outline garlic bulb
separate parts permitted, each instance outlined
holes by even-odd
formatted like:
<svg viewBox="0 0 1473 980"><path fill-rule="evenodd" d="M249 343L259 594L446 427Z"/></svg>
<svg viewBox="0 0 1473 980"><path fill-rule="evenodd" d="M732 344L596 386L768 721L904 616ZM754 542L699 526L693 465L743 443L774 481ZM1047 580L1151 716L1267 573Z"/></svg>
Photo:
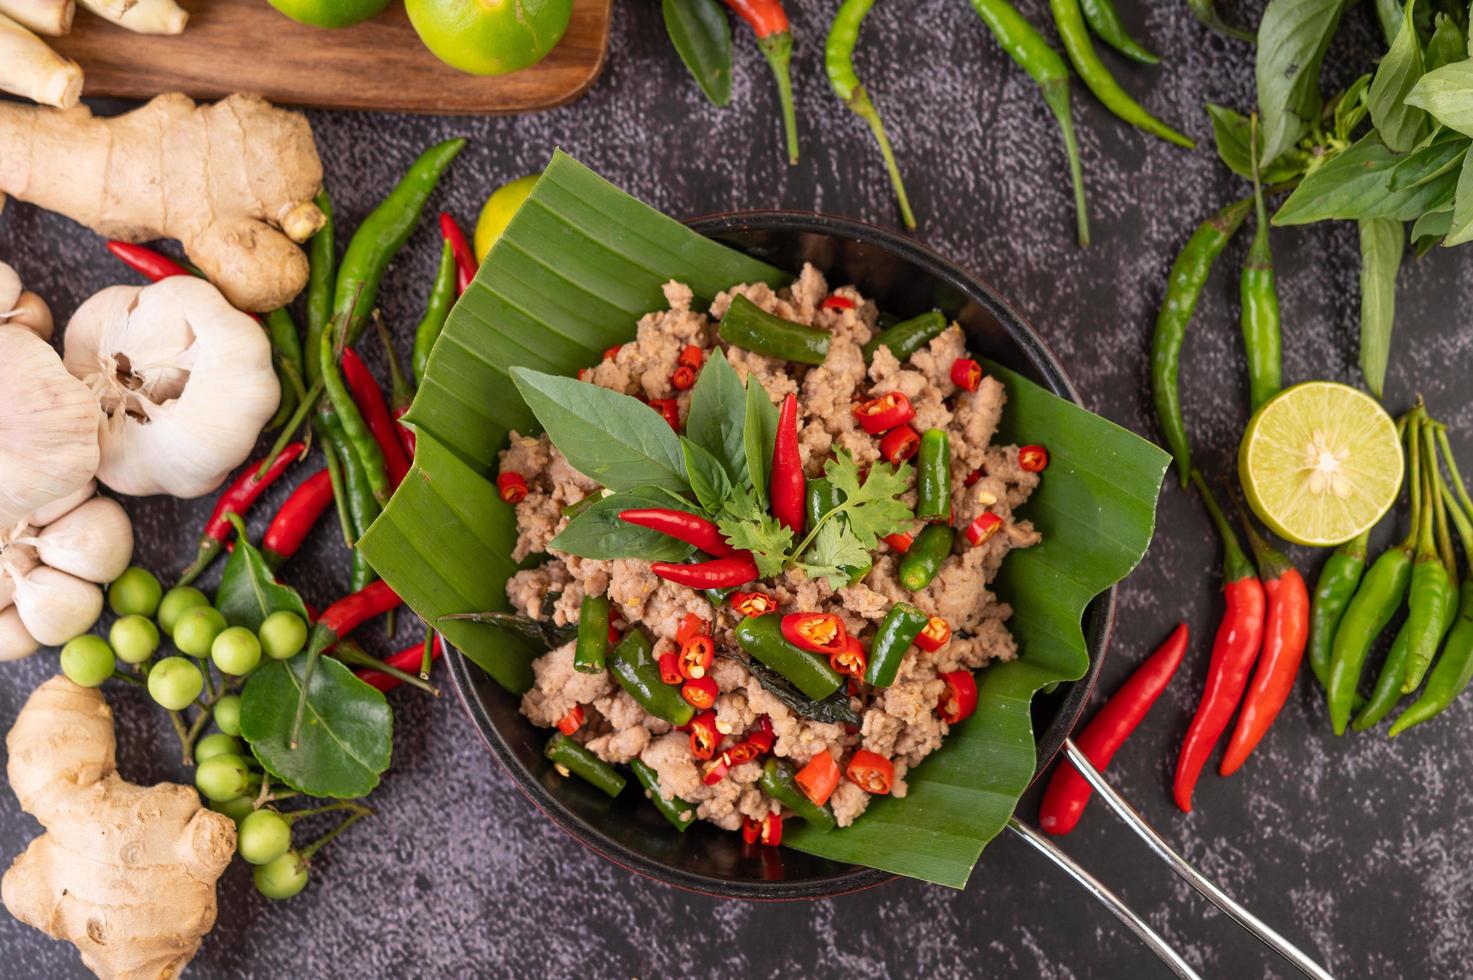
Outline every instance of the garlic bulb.
<svg viewBox="0 0 1473 980"><path fill-rule="evenodd" d="M34 547L37 559L43 564L92 582L112 582L127 568L132 555L134 540L130 521L123 509L116 501L106 497L94 497L44 528L37 536L21 539L19 543Z"/></svg>
<svg viewBox="0 0 1473 980"><path fill-rule="evenodd" d="M122 493L138 495L160 493L191 499L213 491L248 455L260 431L279 403L280 389L272 365L270 343L259 324L230 305L213 285L193 277L173 277L146 287L110 286L87 300L68 323L63 356L67 370L86 385L101 408L99 481Z"/></svg>
<svg viewBox="0 0 1473 980"><path fill-rule="evenodd" d="M9 528L35 510L69 494L92 478L100 462L97 432L100 417L95 399L81 382L69 375L49 344L25 329L0 325L0 415L0 528Z"/></svg>
<svg viewBox="0 0 1473 980"><path fill-rule="evenodd" d="M14 582L14 606L26 631L43 645L61 645L90 629L100 616L103 604L103 594L99 586L42 564Z"/></svg>

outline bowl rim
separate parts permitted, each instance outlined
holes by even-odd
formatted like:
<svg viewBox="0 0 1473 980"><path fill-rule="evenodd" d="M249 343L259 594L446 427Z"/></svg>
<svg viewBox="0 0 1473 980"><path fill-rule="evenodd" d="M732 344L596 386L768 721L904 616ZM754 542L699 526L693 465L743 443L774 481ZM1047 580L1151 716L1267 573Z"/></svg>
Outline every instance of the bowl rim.
<svg viewBox="0 0 1473 980"><path fill-rule="evenodd" d="M673 868L610 839L547 791L516 758L473 690L472 662L441 637L445 646L448 671L458 701L487 750L536 809L583 846L620 867L665 884L703 895L759 901L795 901L835 897L866 890L893 880L894 874L854 864L832 875L795 882L740 882ZM835 235L888 251L918 266L989 311L1035 367L1045 388L1082 407L1087 407L1057 358L1029 321L1007 302L991 284L918 241L891 230L849 217L784 209L760 209L704 214L682 222L710 239L743 231L779 231ZM1048 770L1085 709L1105 659L1117 611L1117 585L1110 586L1086 608L1086 647L1090 654L1090 664L1082 678L1072 682L1048 726L1035 738L1036 764L1030 787Z"/></svg>

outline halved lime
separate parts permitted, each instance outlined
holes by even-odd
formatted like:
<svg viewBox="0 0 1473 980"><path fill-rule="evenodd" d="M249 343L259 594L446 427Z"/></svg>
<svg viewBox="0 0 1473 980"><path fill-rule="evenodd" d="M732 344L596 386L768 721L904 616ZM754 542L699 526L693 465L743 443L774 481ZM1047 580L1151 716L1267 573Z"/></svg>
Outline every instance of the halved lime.
<svg viewBox="0 0 1473 980"><path fill-rule="evenodd" d="M1404 465L1401 443L1393 420L1373 397L1343 384L1319 381L1292 386L1264 404L1252 417L1239 447L1239 476L1251 509L1268 527L1285 540L1309 546L1334 546L1349 540L1375 524L1395 504L1402 481Z"/></svg>
<svg viewBox="0 0 1473 980"><path fill-rule="evenodd" d="M512 181L494 191L487 200L479 216L474 232L474 249L478 262L483 262L495 242L501 235L514 215L530 194L541 173L535 173Z"/></svg>

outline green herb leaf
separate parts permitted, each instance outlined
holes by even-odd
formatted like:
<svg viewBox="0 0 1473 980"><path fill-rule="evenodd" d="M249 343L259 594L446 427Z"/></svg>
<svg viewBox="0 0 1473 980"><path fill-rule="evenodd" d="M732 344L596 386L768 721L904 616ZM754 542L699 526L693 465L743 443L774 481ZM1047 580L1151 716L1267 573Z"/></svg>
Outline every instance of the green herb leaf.
<svg viewBox="0 0 1473 980"><path fill-rule="evenodd" d="M719 459L733 484L749 484L751 480L745 446L746 393L738 376L720 349L716 348L709 356L693 389L686 426L686 437Z"/></svg>
<svg viewBox="0 0 1473 980"><path fill-rule="evenodd" d="M1473 240L1473 152L1464 156L1449 226L1445 238L1444 245L1453 246Z"/></svg>
<svg viewBox="0 0 1473 980"><path fill-rule="evenodd" d="M666 30L679 56L707 98L718 107L726 106L730 100L731 88L732 44L730 25L724 12L715 0L663 0L662 5Z"/></svg>
<svg viewBox="0 0 1473 980"><path fill-rule="evenodd" d="M759 380L753 375L748 378L745 403L744 441L747 466L757 501L763 509L767 506L770 476L779 416L779 410L773 403Z"/></svg>
<svg viewBox="0 0 1473 980"><path fill-rule="evenodd" d="M1368 93L1367 102L1372 120L1385 144L1395 152L1407 152L1413 147L1426 121L1426 113L1403 100L1424 72L1422 51L1413 19L1415 0L1406 0L1401 27L1376 72Z"/></svg>
<svg viewBox="0 0 1473 980"><path fill-rule="evenodd" d="M1426 110L1440 123L1465 135L1473 136L1473 57L1424 73L1407 95L1405 100L1407 104Z"/></svg>
<svg viewBox="0 0 1473 980"><path fill-rule="evenodd" d="M1403 221L1414 220L1426 211L1435 209L1453 198L1457 178L1451 173L1395 191L1390 188L1391 174L1404 158L1388 149L1374 130L1307 176L1272 218L1275 225L1295 225L1330 219L1390 218Z"/></svg>
<svg viewBox="0 0 1473 980"><path fill-rule="evenodd" d="M1246 179L1252 180L1252 169L1250 153L1250 123L1248 118L1230 108L1209 103L1206 108L1213 125L1214 139L1220 159L1236 174ZM1261 168L1261 179L1267 183L1277 183L1295 178L1303 172L1307 162L1304 155L1296 151L1284 154L1270 167Z"/></svg>
<svg viewBox="0 0 1473 980"><path fill-rule="evenodd" d="M369 794L379 782L379 775L389 766L392 744L392 713L383 694L355 676L349 668L333 658L321 657L313 673L307 700L307 714L295 749L288 741L307 659L299 655L287 661L270 661L251 675L242 694L241 733L264 768L278 781L308 796L352 799Z"/></svg>
<svg viewBox="0 0 1473 980"><path fill-rule="evenodd" d="M725 469L715 456L689 439L681 438L688 478L698 501L709 514L719 513L732 493L732 486Z"/></svg>
<svg viewBox="0 0 1473 980"><path fill-rule="evenodd" d="M786 566L794 534L756 502L753 492L743 489L733 490L724 513L717 521L718 527L733 547L751 551L762 577L780 575Z"/></svg>
<svg viewBox="0 0 1473 980"><path fill-rule="evenodd" d="M914 512L899 499L909 488L912 467L906 462L897 467L884 463L875 463L861 485L857 465L847 452L841 451L825 463L825 476L845 495L845 501L830 514L842 513L848 518L848 528L866 552L875 550L880 538L900 530L914 520Z"/></svg>
<svg viewBox="0 0 1473 980"><path fill-rule="evenodd" d="M1395 310L1395 279L1402 257L1404 242L1404 230L1401 221L1382 218L1359 221L1361 257L1360 359L1367 386L1378 399L1382 396Z"/></svg>
<svg viewBox="0 0 1473 980"><path fill-rule="evenodd" d="M237 514L230 514L228 518L236 530L235 547L225 565L215 599L215 605L230 625L244 627L256 632L269 614L279 611L289 611L300 617L305 624L310 620L301 596L292 588L279 584L259 550L249 542L243 522Z"/></svg>
<svg viewBox="0 0 1473 980"><path fill-rule="evenodd" d="M1368 73L1356 79L1340 96L1335 105L1335 131L1337 139L1343 142L1351 142L1355 130L1368 113L1366 102L1366 92L1372 80L1372 74Z"/></svg>
<svg viewBox="0 0 1473 980"><path fill-rule="evenodd" d="M655 485L678 493L690 489L679 438L658 412L634 398L593 384L519 367L509 372L518 390L554 443L577 470L604 486L617 491Z"/></svg>
<svg viewBox="0 0 1473 980"><path fill-rule="evenodd" d="M1432 36L1427 44L1424 59L1426 71L1434 71L1442 67L1466 59L1469 54L1464 32L1453 19L1444 13L1437 13L1435 19L1435 28Z"/></svg>
<svg viewBox="0 0 1473 980"><path fill-rule="evenodd" d="M820 529L813 542L798 562L798 566L811 578L826 578L831 588L838 589L847 585L853 570L872 564L871 554L854 534L847 520L841 517L827 521Z"/></svg>
<svg viewBox="0 0 1473 980"><path fill-rule="evenodd" d="M1453 131L1439 128L1434 134L1413 150L1393 168L1389 181L1390 190L1399 191L1426 183L1458 168L1470 146L1470 139Z"/></svg>
<svg viewBox="0 0 1473 980"><path fill-rule="evenodd" d="M693 513L699 512L689 501L662 488L647 486L616 493L602 499L580 513L549 543L549 547L582 557L600 560L634 558L652 561L681 561L693 554L693 547L659 532L622 521L618 516L623 510L655 508L675 509Z"/></svg>
<svg viewBox="0 0 1473 980"><path fill-rule="evenodd" d="M1347 0L1270 0L1259 23L1255 70L1263 145L1262 163L1271 164L1296 145L1318 115L1322 105L1319 83L1320 70L1326 49L1337 27Z"/></svg>

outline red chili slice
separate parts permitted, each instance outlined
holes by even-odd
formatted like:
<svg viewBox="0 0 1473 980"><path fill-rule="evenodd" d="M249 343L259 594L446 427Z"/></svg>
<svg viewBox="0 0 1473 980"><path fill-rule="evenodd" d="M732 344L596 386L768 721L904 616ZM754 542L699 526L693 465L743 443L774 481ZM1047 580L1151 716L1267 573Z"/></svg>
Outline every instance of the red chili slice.
<svg viewBox="0 0 1473 980"><path fill-rule="evenodd" d="M974 485L980 480L982 473L980 469L977 469L970 472L964 479L964 486L969 487Z"/></svg>
<svg viewBox="0 0 1473 980"><path fill-rule="evenodd" d="M894 466L915 456L920 446L920 435L909 425L903 425L892 429L883 436L880 445L880 453L885 460Z"/></svg>
<svg viewBox="0 0 1473 980"><path fill-rule="evenodd" d="M775 610L777 605L776 601L773 597L761 592L736 592L730 598L732 609L745 617L761 615Z"/></svg>
<svg viewBox="0 0 1473 980"><path fill-rule="evenodd" d="M1019 448L1019 467L1028 472L1037 473L1043 471L1049 463L1049 455L1046 448L1040 445L1028 445Z"/></svg>
<svg viewBox="0 0 1473 980"><path fill-rule="evenodd" d="M908 398L904 393L896 391L884 393L853 407L852 413L863 429L870 434L878 435L907 422L914 417L915 412Z"/></svg>
<svg viewBox="0 0 1473 980"><path fill-rule="evenodd" d="M708 632L706 620L695 612L690 612L683 617L677 629L675 636L676 644L682 646L691 638Z"/></svg>
<svg viewBox="0 0 1473 980"><path fill-rule="evenodd" d="M937 709L943 720L951 724L955 724L971 716L976 709L978 697L975 679L971 672L963 669L940 674L948 689L941 697Z"/></svg>
<svg viewBox="0 0 1473 980"><path fill-rule="evenodd" d="M611 623L608 630L608 643L611 648L616 647L620 641L621 637L621 633Z"/></svg>
<svg viewBox="0 0 1473 980"><path fill-rule="evenodd" d="M617 344L608 348L603 352L602 359L606 361L615 359L618 355L623 345L621 344Z"/></svg>
<svg viewBox="0 0 1473 980"><path fill-rule="evenodd" d="M755 760L761 753L758 748L749 741L742 741L732 746L723 753L723 757L731 767Z"/></svg>
<svg viewBox="0 0 1473 980"><path fill-rule="evenodd" d="M678 659L678 668L683 677L690 680L699 680L704 678L712 663L714 655L714 645L712 639L705 635L696 635L689 638L681 648Z"/></svg>
<svg viewBox="0 0 1473 980"><path fill-rule="evenodd" d="M867 664L867 655L861 643L856 637L848 636L844 650L830 655L829 660L831 668L841 675L854 678L862 678L865 672Z"/></svg>
<svg viewBox="0 0 1473 980"><path fill-rule="evenodd" d="M705 357L704 351L697 345L691 344L683 347L678 356L677 362L679 366L691 367L698 370L703 365Z"/></svg>
<svg viewBox="0 0 1473 980"><path fill-rule="evenodd" d="M753 745L758 751L760 755L771 751L775 742L775 735L770 718L765 714L760 716L756 725L748 734L746 739L747 743Z"/></svg>
<svg viewBox="0 0 1473 980"><path fill-rule="evenodd" d="M917 636L915 642L922 650L929 652L935 652L947 644L952 634L949 624L941 617L932 616Z"/></svg>
<svg viewBox="0 0 1473 980"><path fill-rule="evenodd" d="M508 471L497 474L497 482L498 492L501 499L510 504L516 504L525 499L528 494L528 488L525 478L519 473L512 471Z"/></svg>
<svg viewBox="0 0 1473 980"><path fill-rule="evenodd" d="M730 767L728 762L722 757L713 761L705 767L702 778L704 785L716 785L725 777Z"/></svg>
<svg viewBox="0 0 1473 980"><path fill-rule="evenodd" d="M665 684L675 686L682 685L686 679L680 671L679 658L675 652L667 652L659 656L657 661L661 679Z"/></svg>
<svg viewBox="0 0 1473 980"><path fill-rule="evenodd" d="M855 301L847 297L838 295L829 295L821 302L821 307L825 309L838 310L853 309L857 307Z"/></svg>
<svg viewBox="0 0 1473 980"><path fill-rule="evenodd" d="M571 736L584 724L585 716L581 705L576 705L557 722L557 727L564 735Z"/></svg>
<svg viewBox="0 0 1473 980"><path fill-rule="evenodd" d="M828 655L843 652L846 645L847 634L843 621L836 614L808 613L790 613L781 619L781 632L788 642L807 652Z"/></svg>
<svg viewBox="0 0 1473 980"><path fill-rule="evenodd" d="M824 806L838 786L841 776L839 768L831 753L824 749L816 755L805 766L796 773L793 781L808 799L818 806Z"/></svg>
<svg viewBox="0 0 1473 980"><path fill-rule="evenodd" d="M972 545L977 546L982 545L994 535L1003 525L1002 519L993 513L985 512L972 521L965 530L966 537Z"/></svg>
<svg viewBox="0 0 1473 980"><path fill-rule="evenodd" d="M745 817L742 824L741 832L744 843L751 845L757 843L761 835L761 823L753 818Z"/></svg>
<svg viewBox="0 0 1473 980"><path fill-rule="evenodd" d="M959 358L953 362L950 371L951 380L959 387L970 392L975 392L978 388L983 375L982 368L978 362L969 358Z"/></svg>
<svg viewBox="0 0 1473 980"><path fill-rule="evenodd" d="M687 702L698 710L704 710L712 707L720 692L715 681L710 675L698 678L686 680L681 689L681 695Z"/></svg>
<svg viewBox="0 0 1473 980"><path fill-rule="evenodd" d="M689 742L692 753L699 760L711 760L721 739L721 736L716 726L716 717L714 712L708 710L696 715L689 724Z"/></svg>
<svg viewBox="0 0 1473 980"><path fill-rule="evenodd" d="M777 813L769 813L762 822L761 826L760 841L763 845L775 847L781 843L782 835L782 817Z"/></svg>
<svg viewBox="0 0 1473 980"><path fill-rule="evenodd" d="M906 552L914 541L913 534L901 532L884 536L883 540L896 551L902 554Z"/></svg>
<svg viewBox="0 0 1473 980"><path fill-rule="evenodd" d="M668 424L678 432L680 427L678 403L675 399L652 399L647 400L650 407L658 411Z"/></svg>
<svg viewBox="0 0 1473 980"><path fill-rule="evenodd" d="M860 748L852 757L846 769L846 774L849 779L868 793L882 795L889 793L893 782L894 774L894 766L890 760L870 750Z"/></svg>

